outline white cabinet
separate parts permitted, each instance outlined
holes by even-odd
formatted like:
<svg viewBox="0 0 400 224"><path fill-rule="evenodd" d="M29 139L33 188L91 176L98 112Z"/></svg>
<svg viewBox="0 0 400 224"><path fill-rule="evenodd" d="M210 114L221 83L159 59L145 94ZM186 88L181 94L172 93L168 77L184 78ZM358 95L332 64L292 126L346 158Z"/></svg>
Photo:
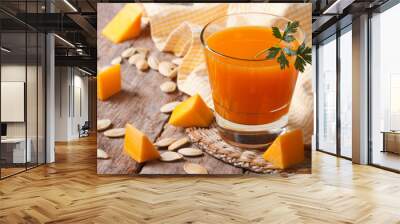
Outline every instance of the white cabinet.
<svg viewBox="0 0 400 224"><path fill-rule="evenodd" d="M12 151L12 163L20 163L31 162L32 160L32 143L31 139L28 138L26 142L24 138L7 138L9 139L5 139L1 140L2 147L5 146L5 149ZM26 151L25 150L25 144L27 144Z"/></svg>

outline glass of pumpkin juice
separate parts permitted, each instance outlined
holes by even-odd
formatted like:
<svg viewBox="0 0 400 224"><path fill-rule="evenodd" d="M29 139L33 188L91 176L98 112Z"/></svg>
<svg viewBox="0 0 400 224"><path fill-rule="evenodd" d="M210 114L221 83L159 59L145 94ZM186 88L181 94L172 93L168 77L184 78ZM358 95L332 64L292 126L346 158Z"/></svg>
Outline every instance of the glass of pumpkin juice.
<svg viewBox="0 0 400 224"><path fill-rule="evenodd" d="M201 32L201 40L204 47L205 56L216 116L217 127L222 138L230 144L245 148L260 148L269 144L284 130L288 120L288 114L298 75L298 71L294 67L295 56L287 56L289 66L282 69L279 62L275 59L267 59L267 49L275 46L297 48L304 40L304 32L300 29L294 34L295 40L289 43L282 41L273 35L272 27L278 27L282 32L290 20L286 18L263 13L237 13L217 18L206 25Z"/></svg>

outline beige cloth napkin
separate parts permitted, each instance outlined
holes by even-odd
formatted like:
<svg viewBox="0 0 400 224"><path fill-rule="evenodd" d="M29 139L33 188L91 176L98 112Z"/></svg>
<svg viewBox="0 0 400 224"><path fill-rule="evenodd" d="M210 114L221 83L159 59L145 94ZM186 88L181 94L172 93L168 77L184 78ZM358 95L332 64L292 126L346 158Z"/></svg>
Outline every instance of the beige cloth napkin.
<svg viewBox="0 0 400 224"><path fill-rule="evenodd" d="M301 27L306 33L306 42L310 47L311 43L311 11L312 7L310 3L219 3L170 4L145 3L143 6L150 21L151 31L151 36L156 46L160 51L171 52L179 57L183 57L183 61L179 69L177 80L178 88L182 91L190 95L199 93L211 108L213 108L211 93L207 72L205 65L203 49L200 40L200 33L205 24L216 18L230 13L247 12L264 12L272 14L284 16L290 19L299 21ZM289 127L298 128L302 128L304 132L305 142L310 144L313 131L313 98L311 76L311 66L307 66L306 71L300 75L298 80L289 114Z"/></svg>

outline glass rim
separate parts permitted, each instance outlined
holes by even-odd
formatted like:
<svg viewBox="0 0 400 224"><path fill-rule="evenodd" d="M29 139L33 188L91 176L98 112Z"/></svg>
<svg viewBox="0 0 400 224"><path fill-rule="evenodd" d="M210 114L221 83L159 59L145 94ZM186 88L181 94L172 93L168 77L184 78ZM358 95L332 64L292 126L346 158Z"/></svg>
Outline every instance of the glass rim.
<svg viewBox="0 0 400 224"><path fill-rule="evenodd" d="M200 39L203 46L204 47L208 50L220 56L236 60L245 61L264 61L271 60L266 58L260 59L252 59L240 58L227 55L224 54L217 51L213 49L208 45L204 39L204 33L208 26L215 22L216 21L225 17L233 16L237 15L254 14L270 16L287 21L288 22L293 22L293 20L289 19L286 17L273 14L269 13L259 12L241 12L237 13L232 13L218 17L212 20L205 25L202 29L200 35ZM299 25L297 32L299 32L302 36L301 41L299 41L299 44L305 43L306 35L302 28Z"/></svg>

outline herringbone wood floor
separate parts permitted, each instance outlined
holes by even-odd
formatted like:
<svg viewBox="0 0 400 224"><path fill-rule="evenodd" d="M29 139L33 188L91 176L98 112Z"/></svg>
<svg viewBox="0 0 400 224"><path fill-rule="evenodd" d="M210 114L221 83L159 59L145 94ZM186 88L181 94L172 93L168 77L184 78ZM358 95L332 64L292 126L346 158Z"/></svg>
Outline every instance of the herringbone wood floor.
<svg viewBox="0 0 400 224"><path fill-rule="evenodd" d="M287 178L266 176L242 177L168 178L111 176L101 177L96 175L96 139L92 137L80 141L57 145L57 163L40 167L7 179L0 181L0 223L174 223L338 223L400 223L400 175L366 166L353 165L348 161L317 152L313 153L313 175L297 175Z"/></svg>

